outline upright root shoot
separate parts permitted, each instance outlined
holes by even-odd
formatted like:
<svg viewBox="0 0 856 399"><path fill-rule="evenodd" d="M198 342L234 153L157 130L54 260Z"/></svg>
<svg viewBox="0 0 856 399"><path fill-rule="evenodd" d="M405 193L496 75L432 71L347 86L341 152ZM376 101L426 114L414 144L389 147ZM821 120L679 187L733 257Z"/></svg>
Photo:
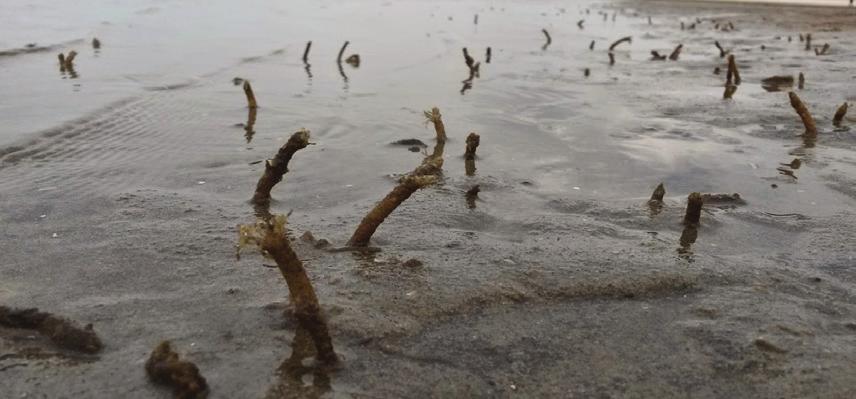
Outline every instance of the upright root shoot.
<svg viewBox="0 0 856 399"><path fill-rule="evenodd" d="M738 86L731 84L727 85L726 85L724 90L723 99L732 99L733 94L735 93L738 87Z"/></svg>
<svg viewBox="0 0 856 399"><path fill-rule="evenodd" d="M549 33L546 29L542 29L542 33L545 35L546 39L546 43L542 46L542 50L546 50L549 45L550 45L552 41L551 37Z"/></svg>
<svg viewBox="0 0 856 399"><path fill-rule="evenodd" d="M728 63L727 78L726 85L732 85L730 84L739 85L741 82L741 78L737 66L734 55L728 55Z"/></svg>
<svg viewBox="0 0 856 399"><path fill-rule="evenodd" d="M254 109L258 107L256 99L252 88L248 80L245 80L243 84L243 89L247 99L249 109Z"/></svg>
<svg viewBox="0 0 856 399"><path fill-rule="evenodd" d="M803 73L801 71L798 76L798 89L802 90L803 88L804 90L805 81L805 77Z"/></svg>
<svg viewBox="0 0 856 399"><path fill-rule="evenodd" d="M305 49L303 54L302 61L305 63L303 64L308 64L308 58L310 50L312 45L312 41L308 41L305 47Z"/></svg>
<svg viewBox="0 0 856 399"><path fill-rule="evenodd" d="M668 58L673 61L677 61L680 55L683 45L679 44L673 51Z"/></svg>
<svg viewBox="0 0 856 399"><path fill-rule="evenodd" d="M288 170L288 164L295 153L309 145L310 132L306 128L294 133L288 141L279 150L275 157L266 161L263 174L259 180L252 201L256 205L268 204L270 201L270 193L273 187L281 181L284 175Z"/></svg>
<svg viewBox="0 0 856 399"><path fill-rule="evenodd" d="M841 123L848 109L848 103L844 102L837 110L834 115L833 122L834 126L839 126Z"/></svg>
<svg viewBox="0 0 856 399"><path fill-rule="evenodd" d="M688 197L688 201L685 215L684 220L684 224L690 226L696 226L700 224L700 220L701 212L703 204L703 200L701 194L697 192L692 192Z"/></svg>
<svg viewBox="0 0 856 399"><path fill-rule="evenodd" d="M474 132L471 132L466 139L466 148L464 158L467 160L474 160L476 155L476 150L480 143L480 136Z"/></svg>
<svg viewBox="0 0 856 399"><path fill-rule="evenodd" d="M651 201L662 202L666 193L666 191L663 183L659 183L653 192L651 197L649 201Z"/></svg>
<svg viewBox="0 0 856 399"><path fill-rule="evenodd" d="M173 351L168 341L162 341L153 351L145 364L146 373L152 381L158 384L172 387L175 398L184 399L202 399L207 398L209 392L206 380L201 375L196 365L188 361L181 360L179 355Z"/></svg>
<svg viewBox="0 0 856 399"><path fill-rule="evenodd" d="M805 127L805 136L814 137L817 135L817 128L814 119L808 109L797 95L793 92L789 92L790 103L801 119Z"/></svg>
<svg viewBox="0 0 856 399"><path fill-rule="evenodd" d="M727 53L723 48L718 41L714 41L716 42L714 43L716 47L720 52L720 58L724 58L725 57Z"/></svg>

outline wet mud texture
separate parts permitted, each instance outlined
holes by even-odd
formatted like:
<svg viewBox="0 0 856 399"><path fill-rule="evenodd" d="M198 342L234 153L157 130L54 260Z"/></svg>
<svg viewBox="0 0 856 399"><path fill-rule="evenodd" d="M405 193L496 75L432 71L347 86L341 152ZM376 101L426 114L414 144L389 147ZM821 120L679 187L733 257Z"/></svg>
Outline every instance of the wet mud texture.
<svg viewBox="0 0 856 399"><path fill-rule="evenodd" d="M143 370L152 349L166 338L205 375L211 397L469 397L846 398L856 396L856 271L853 267L856 171L852 122L845 114L838 128L831 123L836 108L849 101L856 28L847 9L781 8L680 2L554 3L419 2L258 4L250 9L212 0L210 19L229 17L230 39L221 41L199 25L198 6L161 3L132 9L127 19L89 25L104 43L98 58L87 45L76 47L79 79L62 79L55 55L72 47L1 57L15 84L5 82L0 172L0 303L14 309L38 307L68 319L95 324L103 346L96 358L62 350L35 330L0 327L0 391L11 397L169 398L173 392L148 381ZM304 126L317 144L299 151L283 181L271 188L271 213L287 214L294 238L310 230L316 241L292 240L317 295L341 366L331 369L317 363L312 338L293 317L285 281L271 261L256 255L234 259L235 226L254 219L250 198L269 158ZM448 148L439 180L403 201L370 238L375 253L332 252L315 244L344 245L364 215L428 154L389 145L400 139L417 139L432 148L435 135L421 111L436 104L443 112ZM762 79L805 72L806 84L797 94L816 119L817 137L810 141L785 92L766 92ZM493 55L464 97L460 96L463 46L477 59L489 44ZM698 226L683 226L687 196L691 193L740 193L740 204L716 196L704 201ZM722 100L726 65L714 41L736 58L742 83L730 101ZM179 19L189 35L204 29L206 37L187 46L174 40L145 41ZM468 177L462 152L469 132L482 134L475 173ZM64 115L87 104L100 104L44 129L18 129L42 124L43 109ZM344 39L362 54L360 69L334 62ZM251 118L237 76L250 80L260 105ZM678 61L650 62L651 49L672 49L683 43ZM832 47L823 57L804 49L799 32ZM666 191L656 207L647 206L653 190L662 181ZM612 49L616 63L608 67L608 45L627 35L633 39ZM311 78L300 56L311 39ZM545 51L541 28L549 31L553 42ZM249 144L242 123L254 120ZM466 192L480 188L470 207Z"/></svg>

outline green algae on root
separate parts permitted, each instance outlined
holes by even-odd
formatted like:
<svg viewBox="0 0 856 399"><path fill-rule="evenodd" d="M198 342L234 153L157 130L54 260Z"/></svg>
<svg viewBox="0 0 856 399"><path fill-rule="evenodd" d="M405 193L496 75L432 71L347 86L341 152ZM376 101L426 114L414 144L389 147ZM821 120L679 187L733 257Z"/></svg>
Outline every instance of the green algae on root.
<svg viewBox="0 0 856 399"><path fill-rule="evenodd" d="M92 325L88 324L81 329L74 323L66 319L42 312L35 308L23 309L14 309L0 305L0 326L15 328L35 330L48 337L53 342L60 347L85 353L92 354L99 352L103 346L101 341L94 331Z"/></svg>
<svg viewBox="0 0 856 399"><path fill-rule="evenodd" d="M277 215L270 218L258 220L256 224L239 226L238 249L248 246L254 246L260 249L264 255L273 259L277 265L288 286L290 300L294 308L293 313L301 327L306 329L311 335L316 348L317 358L322 363L332 365L338 363L338 358L334 351L331 338L318 301L317 296L303 264L291 246L286 230L287 217L283 215Z"/></svg>
<svg viewBox="0 0 856 399"><path fill-rule="evenodd" d="M805 127L805 136L815 137L817 134L817 128L814 119L808 109L797 95L795 92L789 92L790 103L801 119Z"/></svg>
<svg viewBox="0 0 856 399"><path fill-rule="evenodd" d="M703 199L700 193L696 192L692 192L688 197L688 201L685 215L684 220L684 225L696 225L700 224L700 220L701 212L703 204Z"/></svg>
<svg viewBox="0 0 856 399"><path fill-rule="evenodd" d="M269 203L271 189L282 180L284 174L288 172L288 164L295 153L309 145L310 132L304 128L293 134L286 144L282 146L274 158L270 159L265 162L265 170L258 182L252 201L255 204L264 204Z"/></svg>
<svg viewBox="0 0 856 399"><path fill-rule="evenodd" d="M248 80L244 80L243 87L247 100L249 109L253 109L258 107L256 99L252 88Z"/></svg>
<svg viewBox="0 0 856 399"><path fill-rule="evenodd" d="M186 360L181 360L178 354L172 350L169 341L163 341L154 349L145 364L145 369L148 376L155 383L172 387L176 399L202 399L207 398L209 391L205 378L201 376L196 365Z"/></svg>

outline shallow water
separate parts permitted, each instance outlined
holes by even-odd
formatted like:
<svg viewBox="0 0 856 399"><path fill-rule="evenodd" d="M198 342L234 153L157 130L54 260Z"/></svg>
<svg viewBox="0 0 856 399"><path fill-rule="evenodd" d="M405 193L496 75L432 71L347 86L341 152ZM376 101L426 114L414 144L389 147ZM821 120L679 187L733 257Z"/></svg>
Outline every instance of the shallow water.
<svg viewBox="0 0 856 399"><path fill-rule="evenodd" d="M234 262L235 224L252 222L250 197L263 165L295 130L308 128L316 144L296 153L284 182L274 188L274 212L292 212L290 228L343 244L367 210L393 186L392 176L412 170L424 156L389 143L413 137L433 146L433 134L421 111L439 106L449 135L442 184L418 192L382 225L373 240L384 252L370 256L326 252L297 241L327 314L336 347L345 360L343 368L322 378L321 390L345 396L541 395L699 397L848 395L856 361L853 256L856 152L849 119L838 129L830 122L837 106L852 99L853 10L658 2L591 3L450 1L207 2L203 10L195 3L162 0L143 2L92 2L86 7L37 1L14 2L3 16L0 67L3 74L0 137L0 304L33 306L95 324L108 349L98 361L73 365L31 361L7 369L0 385L16 393L55 393L69 383L83 396L149 397L160 391L142 378L142 360L160 339L169 339L201 367L216 397L316 395L305 380L275 371L290 353L295 327L280 316L286 286L256 255ZM820 133L816 142L807 142L785 92L766 92L760 80L803 71L808 82L799 95L815 115ZM684 233L680 222L688 192L739 193L746 204L709 204L698 231ZM732 100L722 100L725 65L713 40L736 55L743 80ZM475 177L464 174L464 139L471 130L481 134ZM261 107L253 117L234 78L250 79ZM468 73L460 48L466 47L481 65L481 76L462 92ZM59 71L55 53L78 50L74 78ZM358 69L335 61L343 41L363 59ZM804 50L797 33L812 32L815 45L832 44L828 56ZM664 208L655 213L645 203L659 181L667 190ZM677 44L685 45L678 61L651 61L651 49L668 55ZM22 345L0 329L0 349L18 354ZM761 337L787 349L785 354L769 354L752 342ZM610 67L606 47L624 35L634 39L615 48L616 63ZM482 190L473 208L464 193L477 183ZM711 20L732 21L737 30L718 31ZM309 68L299 59L310 39ZM415 269L402 266L411 257L425 264ZM50 49L20 52L28 42ZM88 43L94 35L104 44L97 52ZM26 382L31 375L44 378L38 388ZM698 236L690 247L678 249L693 232ZM548 29L553 41L545 49L542 29ZM800 158L799 169L781 166Z"/></svg>

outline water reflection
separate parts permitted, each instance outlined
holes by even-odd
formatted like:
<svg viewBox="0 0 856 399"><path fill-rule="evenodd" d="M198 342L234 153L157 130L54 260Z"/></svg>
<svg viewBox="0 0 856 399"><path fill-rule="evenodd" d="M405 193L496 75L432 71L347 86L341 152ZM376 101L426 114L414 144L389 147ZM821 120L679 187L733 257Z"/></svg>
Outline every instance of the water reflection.
<svg viewBox="0 0 856 399"><path fill-rule="evenodd" d="M680 258L690 261L693 261L693 257L692 246L696 241L698 237L698 226L694 224L689 224L684 227L679 242L679 247L677 250Z"/></svg>
<svg viewBox="0 0 856 399"><path fill-rule="evenodd" d="M247 122L244 126L245 136L247 144L251 143L253 137L255 133L254 128L254 124L256 123L257 109L255 108L248 108L248 118Z"/></svg>
<svg viewBox="0 0 856 399"><path fill-rule="evenodd" d="M318 398L331 391L330 367L313 360L316 356L316 352L311 335L306 329L298 326L291 344L291 354L280 365L277 370L278 379L269 389L264 397L269 399L290 398Z"/></svg>

